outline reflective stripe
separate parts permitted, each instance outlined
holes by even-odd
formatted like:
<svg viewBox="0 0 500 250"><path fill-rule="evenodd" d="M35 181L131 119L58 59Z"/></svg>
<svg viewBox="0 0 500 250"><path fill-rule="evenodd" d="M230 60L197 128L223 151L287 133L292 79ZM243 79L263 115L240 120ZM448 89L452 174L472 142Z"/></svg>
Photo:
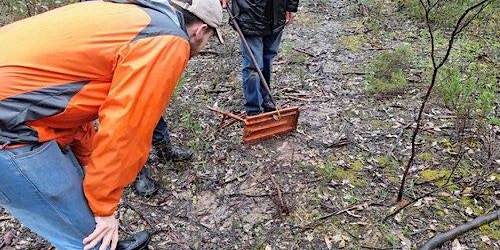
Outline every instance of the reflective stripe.
<svg viewBox="0 0 500 250"><path fill-rule="evenodd" d="M29 92L24 93L7 98L0 101L0 141L11 142L29 142L38 141L36 132L23 123L54 115L64 110L71 99L89 81L80 81L61 85L44 88Z"/></svg>

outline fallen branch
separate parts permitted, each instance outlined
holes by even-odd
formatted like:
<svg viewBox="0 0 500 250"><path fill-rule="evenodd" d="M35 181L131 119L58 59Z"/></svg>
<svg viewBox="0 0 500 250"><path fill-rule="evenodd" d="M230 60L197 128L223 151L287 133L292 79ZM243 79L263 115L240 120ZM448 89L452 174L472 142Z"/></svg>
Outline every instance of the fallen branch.
<svg viewBox="0 0 500 250"><path fill-rule="evenodd" d="M276 202L279 206L281 211L279 212L287 215L290 213L290 209L288 206L286 201L284 200L282 192L280 187L273 177L273 174L268 167L267 169L270 179L274 186L275 186L278 198L278 202Z"/></svg>
<svg viewBox="0 0 500 250"><path fill-rule="evenodd" d="M497 210L492 213L480 216L471 221L452 229L444 233L440 233L432 238L426 243L421 247L421 250L430 250L435 248L447 241L454 239L466 232L473 230L485 224L488 224L495 220L498 220L500 216L500 210Z"/></svg>
<svg viewBox="0 0 500 250"><path fill-rule="evenodd" d="M318 225L323 221L337 215L348 212L352 210L358 209L362 210L370 206L371 205L384 205L380 203L375 201L369 201L358 204L351 205L345 208L325 215L320 217L313 222L303 227L301 231L304 232L308 230L313 228L313 227Z"/></svg>

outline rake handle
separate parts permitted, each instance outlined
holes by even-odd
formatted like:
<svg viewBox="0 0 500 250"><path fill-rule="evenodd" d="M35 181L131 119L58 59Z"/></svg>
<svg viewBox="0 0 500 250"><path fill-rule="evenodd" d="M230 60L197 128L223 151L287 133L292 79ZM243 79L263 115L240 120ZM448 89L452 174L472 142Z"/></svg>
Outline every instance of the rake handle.
<svg viewBox="0 0 500 250"><path fill-rule="evenodd" d="M276 108L277 111L278 109L275 100L271 93L271 91L267 82L260 68L253 52L250 47L233 14L231 8L228 6L226 7L230 17L230 19L235 28L250 57L256 70L257 71L261 81L260 80L261 84L265 89L267 91L271 101Z"/></svg>

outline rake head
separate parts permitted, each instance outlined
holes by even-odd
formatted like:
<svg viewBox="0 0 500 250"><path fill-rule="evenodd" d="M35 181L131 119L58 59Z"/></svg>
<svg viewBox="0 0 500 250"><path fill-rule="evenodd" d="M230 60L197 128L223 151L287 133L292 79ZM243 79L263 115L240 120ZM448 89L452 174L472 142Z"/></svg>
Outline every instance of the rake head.
<svg viewBox="0 0 500 250"><path fill-rule="evenodd" d="M247 117L244 119L243 140L244 144L249 144L254 143L279 135L285 134L296 130L298 122L299 112L298 107L291 107L275 111Z"/></svg>

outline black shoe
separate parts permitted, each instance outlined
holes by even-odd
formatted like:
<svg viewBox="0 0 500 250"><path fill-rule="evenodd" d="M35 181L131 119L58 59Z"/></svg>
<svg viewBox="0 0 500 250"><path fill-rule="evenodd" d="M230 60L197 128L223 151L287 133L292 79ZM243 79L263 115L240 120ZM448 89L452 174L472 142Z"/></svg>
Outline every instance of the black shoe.
<svg viewBox="0 0 500 250"><path fill-rule="evenodd" d="M147 249L148 244L151 238L151 235L146 231L142 231L131 235L131 237L130 238L123 240L119 241L117 245L117 250L140 250Z"/></svg>
<svg viewBox="0 0 500 250"><path fill-rule="evenodd" d="M263 113L261 112L246 112L246 116L253 116L258 115Z"/></svg>
<svg viewBox="0 0 500 250"><path fill-rule="evenodd" d="M157 191L157 186L150 176L150 167L147 163L140 172L135 181L134 186L136 191L138 195L145 197L150 197L154 195Z"/></svg>
<svg viewBox="0 0 500 250"><path fill-rule="evenodd" d="M170 160L175 162L191 160L193 155L192 151L188 149L182 149L174 146L169 142L168 142L163 141L153 147L157 150L158 159L160 163L165 164L167 160Z"/></svg>
<svg viewBox="0 0 500 250"><path fill-rule="evenodd" d="M264 113L276 111L276 106L272 103L273 102L269 100L262 102L262 107L264 111Z"/></svg>

